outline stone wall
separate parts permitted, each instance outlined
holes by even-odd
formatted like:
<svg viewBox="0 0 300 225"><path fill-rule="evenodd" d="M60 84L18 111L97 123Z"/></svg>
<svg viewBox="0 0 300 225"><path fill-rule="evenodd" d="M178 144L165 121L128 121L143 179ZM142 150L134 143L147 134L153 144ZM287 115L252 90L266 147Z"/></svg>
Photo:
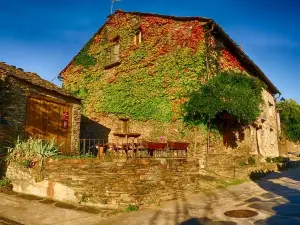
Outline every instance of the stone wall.
<svg viewBox="0 0 300 225"><path fill-rule="evenodd" d="M162 137L164 140L177 141L189 142L190 144L188 152L190 156L200 155L203 149L205 150L207 134L205 127L201 128L197 128L196 130L187 128L185 124L180 121L170 123L166 123L155 121L143 121L129 120L129 131L135 133L139 133L142 135L138 138L153 141L160 141ZM116 132L121 132L121 122L117 116L111 114L107 115L102 114L98 114L96 117L85 118L81 125L81 138L90 138L103 139L110 143L116 143L118 138L112 134ZM222 151L222 140L216 138L212 138L211 147L216 150Z"/></svg>
<svg viewBox="0 0 300 225"><path fill-rule="evenodd" d="M279 156L278 137L278 133L276 105L274 98L270 93L264 90L263 93L263 100L262 111L263 109L261 116L257 119L256 124L256 131L257 139L258 153L264 156L269 157L274 157Z"/></svg>
<svg viewBox="0 0 300 225"><path fill-rule="evenodd" d="M142 206L156 205L162 202L178 198L202 191L209 191L215 188L219 187L221 179L207 174L213 174L200 169L198 161L168 161L164 160L160 161L144 160L122 162L100 162L90 159L72 159L56 160L50 159L45 164L45 168L43 171L44 180L41 182L36 182L36 177L40 177L39 172L39 166L37 165L31 169L22 168L18 165L14 164L10 164L7 171L7 176L12 182L14 191L67 202L104 208L124 208L131 204L136 204ZM273 164L266 165L258 164L259 165L248 167L236 168L236 170L216 168L214 174L220 174L224 177L228 177L225 182L230 182L231 177L246 178L254 171L276 170L277 166Z"/></svg>
<svg viewBox="0 0 300 225"><path fill-rule="evenodd" d="M273 96L268 92L264 90L263 95L262 114L252 125L246 126L241 126L238 128L233 127L232 130L227 131L231 135L234 142L231 146L224 146L222 134L211 134L210 153L223 153L242 152L246 155L261 155L265 157L275 157L279 155L279 152L277 136L277 128L275 102ZM189 153L190 156L201 157L206 153L207 139L207 133L204 127L196 129L188 129L182 121L178 121L170 123L166 123L155 121L141 121L129 120L129 128L130 132L139 133L141 134L140 138L143 139L155 141L159 141L161 137L165 140L181 141L190 142ZM116 143L118 138L113 135L113 133L121 131L121 122L117 116L110 114L95 113L91 112L87 109L86 114L91 115L88 119L87 116L82 124L81 137L84 138L90 138L103 139L108 142Z"/></svg>
<svg viewBox="0 0 300 225"><path fill-rule="evenodd" d="M287 154L292 153L300 153L300 143L296 143L288 140L287 139L282 137L280 140L280 155L286 156Z"/></svg>
<svg viewBox="0 0 300 225"><path fill-rule="evenodd" d="M73 160L62 164L62 162L56 161L49 162L45 171L45 178L52 181L57 182L72 188L79 202L91 204L95 204L101 207L121 207L130 204L147 205L156 204L162 201L174 199L185 194L186 195L199 191L203 188L205 188L205 184L201 185L202 177L199 173L199 168L197 162L153 161L144 160L126 163L116 163L112 162L100 163L95 164L90 161L85 162Z"/></svg>
<svg viewBox="0 0 300 225"><path fill-rule="evenodd" d="M36 182L35 177L38 177L38 167L30 169L21 168L15 164L8 167L6 175L13 183L13 191L65 201L106 208L113 208L124 207L130 204L146 205L150 205L169 200L209 188L205 183L205 179L210 180L214 178L199 175L199 168L196 162L176 162L144 161L132 162L128 164L111 162L101 163L96 163L91 160L71 160L51 160L46 163L46 167L43 173L45 180L41 182Z"/></svg>
<svg viewBox="0 0 300 225"><path fill-rule="evenodd" d="M12 78L4 80L3 79L0 91L1 98L0 99L1 125L1 132L3 136L2 140L7 139L14 139L18 137L23 138L24 136L25 125L27 100L25 92L26 91L19 87L19 82Z"/></svg>
<svg viewBox="0 0 300 225"><path fill-rule="evenodd" d="M37 95L41 97L46 97L55 100L71 103L73 107L72 110L72 129L71 139L72 143L73 151L77 151L79 144L80 123L81 113L81 109L80 102L73 99L69 97L61 95L55 92L33 85L29 83L13 77L8 75L1 83L0 90L0 109L1 117L0 132L2 141L5 140L12 140L18 137L23 138L25 137L25 131L27 110L27 106L28 96L33 95Z"/></svg>
<svg viewBox="0 0 300 225"><path fill-rule="evenodd" d="M230 154L206 154L206 164L205 166L206 170L211 172L217 175L232 178L244 178L248 176L254 171L263 170L268 170L277 171L277 165L270 163L266 163L265 158L260 155L252 155L235 151ZM248 160L251 156L255 161L254 165L249 165Z"/></svg>
<svg viewBox="0 0 300 225"><path fill-rule="evenodd" d="M77 104L73 104L72 109L72 122L71 139L71 146L72 152L74 152L78 153L80 150L80 135L81 117L81 105Z"/></svg>
<svg viewBox="0 0 300 225"><path fill-rule="evenodd" d="M114 83L121 85L117 82L130 82L120 78L132 74L140 74L142 82L144 80L143 75L151 72L151 77L159 76L160 69L156 69L156 66L161 64L160 57L165 54L176 53L179 46L184 47L179 43L173 42L175 38L168 38L177 36L180 30L180 40L184 36L186 45L192 40L199 39L197 52L205 50L201 46L204 42L204 24L197 21L189 21L171 18L161 18L156 15L131 15L130 13L116 12L91 40L85 47L83 51L96 59L95 64L87 67L75 62L76 58L61 73L65 88L79 93L87 91L83 98L85 119L82 124L81 138L103 139L108 142L117 142L112 133L120 131L120 122L116 116L102 113L111 111L101 108L101 100L114 93L105 95L104 87ZM221 136L212 137L210 152L229 152L235 148L246 148L249 153L274 157L278 155L277 134L275 110L275 103L271 91L263 91L264 104L262 106L263 115L258 119L256 126L249 126L238 129L234 128L228 132L235 141L231 146L224 146ZM142 133L141 138L158 141L162 136L169 140L178 141L187 141L191 143L190 155L200 157L205 154L207 134L203 129L196 131L187 129L177 115L171 123L162 123L155 121L130 121L130 132ZM213 63L220 62L220 65L211 65L211 70L218 68L240 72L244 72L255 77L259 75L251 72L248 63L244 63L224 42L224 50L213 52L221 58ZM120 54L121 64L109 69L104 66L105 58L103 51L107 46L107 38L113 40L117 35L120 39ZM181 93L181 88L174 88L166 82L166 86L162 86L161 91L167 90L166 95L172 94L168 97L173 106L171 111L178 113L181 105L186 101L185 97L181 99L175 96ZM131 45L137 24L141 27L148 27L142 31L144 45L137 47ZM135 106L127 103L123 104L117 101L120 106L116 112L125 113L126 108ZM146 54L140 60L134 61L138 49ZM158 46L168 49L165 53L157 55ZM164 80L172 80L167 69L163 74ZM191 32L185 27L190 27L191 31L195 30L199 32L192 39ZM171 31L170 35L162 35L161 30L167 30ZM189 72L198 70L198 66L192 69L186 68ZM137 96L136 102L145 102ZM187 77L194 76L184 71ZM172 54L169 58L180 57ZM125 87L121 92L128 92ZM140 87L138 85L131 88L135 89ZM160 112L158 107L154 112ZM124 29L125 24L127 28L125 33ZM152 24L152 19L157 22ZM186 78L187 83L191 82ZM134 32L129 32L133 28ZM178 74L182 73L179 69ZM181 59L177 61L185 61Z"/></svg>

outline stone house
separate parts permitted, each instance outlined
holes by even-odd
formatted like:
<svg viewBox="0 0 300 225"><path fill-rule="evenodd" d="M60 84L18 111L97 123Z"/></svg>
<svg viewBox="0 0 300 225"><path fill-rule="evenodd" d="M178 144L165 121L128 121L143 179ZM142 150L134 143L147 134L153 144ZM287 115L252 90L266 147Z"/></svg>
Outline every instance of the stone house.
<svg viewBox="0 0 300 225"><path fill-rule="evenodd" d="M43 139L54 139L61 145L60 150L64 153L72 153L78 151L80 127L81 113L81 100L69 94L52 83L41 78L35 73L26 72L13 66L0 62L0 138L1 142L15 140L18 136L22 139L30 137L35 137Z"/></svg>
<svg viewBox="0 0 300 225"><path fill-rule="evenodd" d="M200 129L191 131L182 122L181 106L188 98L187 92L199 87L199 80L203 83L212 75L220 71L230 70L247 74L258 78L265 83L267 88L263 92L264 103L261 107L262 113L256 122L233 132L234 138L237 142L236 146L247 150L252 154L259 154L265 156L275 156L279 155L277 119L274 96L280 92L261 70L225 32L216 22L210 19L199 17L178 17L136 12L126 12L119 10L109 16L107 21L96 33L60 74L65 89L74 93L83 100L83 116L81 138L102 138L110 142L114 141L113 133L121 129L119 118L124 117L130 118L130 131L142 133L142 138L157 140L162 136L170 140L187 141L194 144L193 156L203 153L206 147L206 134ZM216 138L212 138L211 151L215 153L221 151L230 152L229 148L223 144L217 134Z"/></svg>

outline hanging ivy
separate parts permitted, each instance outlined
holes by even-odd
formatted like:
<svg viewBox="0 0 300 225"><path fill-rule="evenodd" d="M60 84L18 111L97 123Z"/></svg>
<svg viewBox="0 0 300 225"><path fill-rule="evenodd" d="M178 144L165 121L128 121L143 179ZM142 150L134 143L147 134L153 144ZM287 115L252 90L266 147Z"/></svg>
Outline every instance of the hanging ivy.
<svg viewBox="0 0 300 225"><path fill-rule="evenodd" d="M221 113L226 112L233 116L237 119L248 124L257 119L261 112L260 107L263 101L262 98L262 90L264 86L258 79L248 76L242 73L237 73L230 71L222 72L218 75L214 77L205 84L200 87L199 90L195 91L190 95L190 99L184 106L187 115L186 119L193 118L194 120L207 121L210 119L215 119L218 114Z"/></svg>

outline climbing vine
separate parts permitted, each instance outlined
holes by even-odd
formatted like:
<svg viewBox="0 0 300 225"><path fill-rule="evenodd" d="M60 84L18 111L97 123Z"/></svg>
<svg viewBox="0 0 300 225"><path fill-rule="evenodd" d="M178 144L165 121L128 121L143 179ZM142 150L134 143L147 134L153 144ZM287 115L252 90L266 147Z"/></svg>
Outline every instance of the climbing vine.
<svg viewBox="0 0 300 225"><path fill-rule="evenodd" d="M105 25L99 30L62 74L64 81L64 88L83 99L84 114L105 113L119 114L120 113L137 120L154 120L168 122L180 119L185 115L182 107L206 81L206 59L212 64L210 73L216 74L220 70L224 71L233 70L239 72L244 72L243 68L235 57L225 50L216 51L215 41L207 38L207 23L197 20L178 21L173 19L156 16L143 16L119 11L108 19ZM113 45L118 45L120 50L120 65L107 69L106 61L109 50ZM232 111L244 119L249 120L255 117L258 112L254 110L248 118L244 111L238 111L238 105ZM256 80L244 78L243 74L238 74L242 76L241 87L256 84ZM139 30L142 34L142 44L134 44L134 38ZM257 92L247 89L248 93L257 95L252 105L257 103L261 95ZM209 58L205 57L208 40L212 50ZM238 75L228 77L238 83ZM218 79L223 78L226 83L225 74ZM240 100L239 104L245 105Z"/></svg>
<svg viewBox="0 0 300 225"><path fill-rule="evenodd" d="M79 53L75 58L74 63L74 65L81 65L85 67L87 67L95 65L97 61L96 62L96 58L89 54L88 51L89 48L91 44L91 39Z"/></svg>

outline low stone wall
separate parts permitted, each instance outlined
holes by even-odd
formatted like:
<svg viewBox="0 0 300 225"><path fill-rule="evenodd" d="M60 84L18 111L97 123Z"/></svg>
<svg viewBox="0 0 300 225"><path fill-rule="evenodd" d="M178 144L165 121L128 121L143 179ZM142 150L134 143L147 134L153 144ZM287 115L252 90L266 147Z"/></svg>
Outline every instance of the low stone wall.
<svg viewBox="0 0 300 225"><path fill-rule="evenodd" d="M288 155L288 153L300 153L300 142L298 143L293 142L286 139L287 138L282 138L280 141L280 151L281 155L285 155L284 156Z"/></svg>
<svg viewBox="0 0 300 225"><path fill-rule="evenodd" d="M78 199L76 198L75 193L73 189L64 185L60 183L54 183L49 180L44 180L40 182L37 182L37 178L39 175L37 168L33 169L26 169L20 166L15 164L16 165L11 165L7 167L6 176L12 181L13 187L13 191L20 193L38 196L41 197L50 198L58 201L67 202L75 204L78 203Z"/></svg>
<svg viewBox="0 0 300 225"><path fill-rule="evenodd" d="M220 176L230 178L245 178L256 172L278 171L280 169L280 165L273 163L266 163L265 158L260 155L246 155L230 154L206 154L206 170L216 175L216 176ZM248 162L249 157L253 158L255 161L255 165L249 165Z"/></svg>
<svg viewBox="0 0 300 225"><path fill-rule="evenodd" d="M50 101L61 102L70 105L72 108L72 116L70 115L71 120L68 128L71 129L70 141L71 147L70 149L72 153L77 153L79 149L80 128L81 114L81 104L79 100L64 94L49 90L46 85L52 85L41 80L38 76L34 77L30 72L32 79L38 79L41 85L46 87L42 87L12 76L8 76L0 82L0 147L7 147L8 143L12 143L18 138L22 139L26 138L28 134L25 135L25 129L27 121L28 99L33 96L43 99L47 99L46 102ZM8 73L5 68L4 71L0 64L0 75ZM35 127L35 133L41 134L40 127ZM14 72L9 73L24 73L17 70ZM50 132L59 132L54 129ZM26 72L22 75L26 77Z"/></svg>
<svg viewBox="0 0 300 225"><path fill-rule="evenodd" d="M73 160L51 160L46 163L45 170L43 171L44 181L40 182L36 182L34 178L39 175L35 169L20 169L15 165L10 165L7 171L7 175L12 181L14 186L13 190L19 192L51 198L57 200L96 206L106 208L113 208L124 207L130 204L147 205L157 204L161 201L165 201L177 198L183 195L187 195L208 188L204 184L206 180L213 180L213 177L206 177L199 174L199 168L197 162L153 161L141 160L134 162L126 163L104 162L96 162L92 160ZM63 197L64 192L66 196Z"/></svg>
<svg viewBox="0 0 300 225"><path fill-rule="evenodd" d="M52 159L45 163L45 168L42 173L44 178L43 182L36 182L36 178L40 176L38 165L31 169L23 168L17 165L10 165L7 170L7 177L13 182L13 191L35 195L61 201L103 208L124 208L131 204L136 204L142 206L156 205L162 202L178 198L205 190L211 190L219 185L215 176L203 175L205 170L199 170L199 165L197 161L185 162L187 161L165 161L143 160L123 162L100 162L90 159L78 159L52 160ZM248 177L251 172L261 170L265 167L261 165L250 169L246 167L240 168L236 170L234 175L228 176L243 178ZM269 169L275 170L276 165Z"/></svg>

